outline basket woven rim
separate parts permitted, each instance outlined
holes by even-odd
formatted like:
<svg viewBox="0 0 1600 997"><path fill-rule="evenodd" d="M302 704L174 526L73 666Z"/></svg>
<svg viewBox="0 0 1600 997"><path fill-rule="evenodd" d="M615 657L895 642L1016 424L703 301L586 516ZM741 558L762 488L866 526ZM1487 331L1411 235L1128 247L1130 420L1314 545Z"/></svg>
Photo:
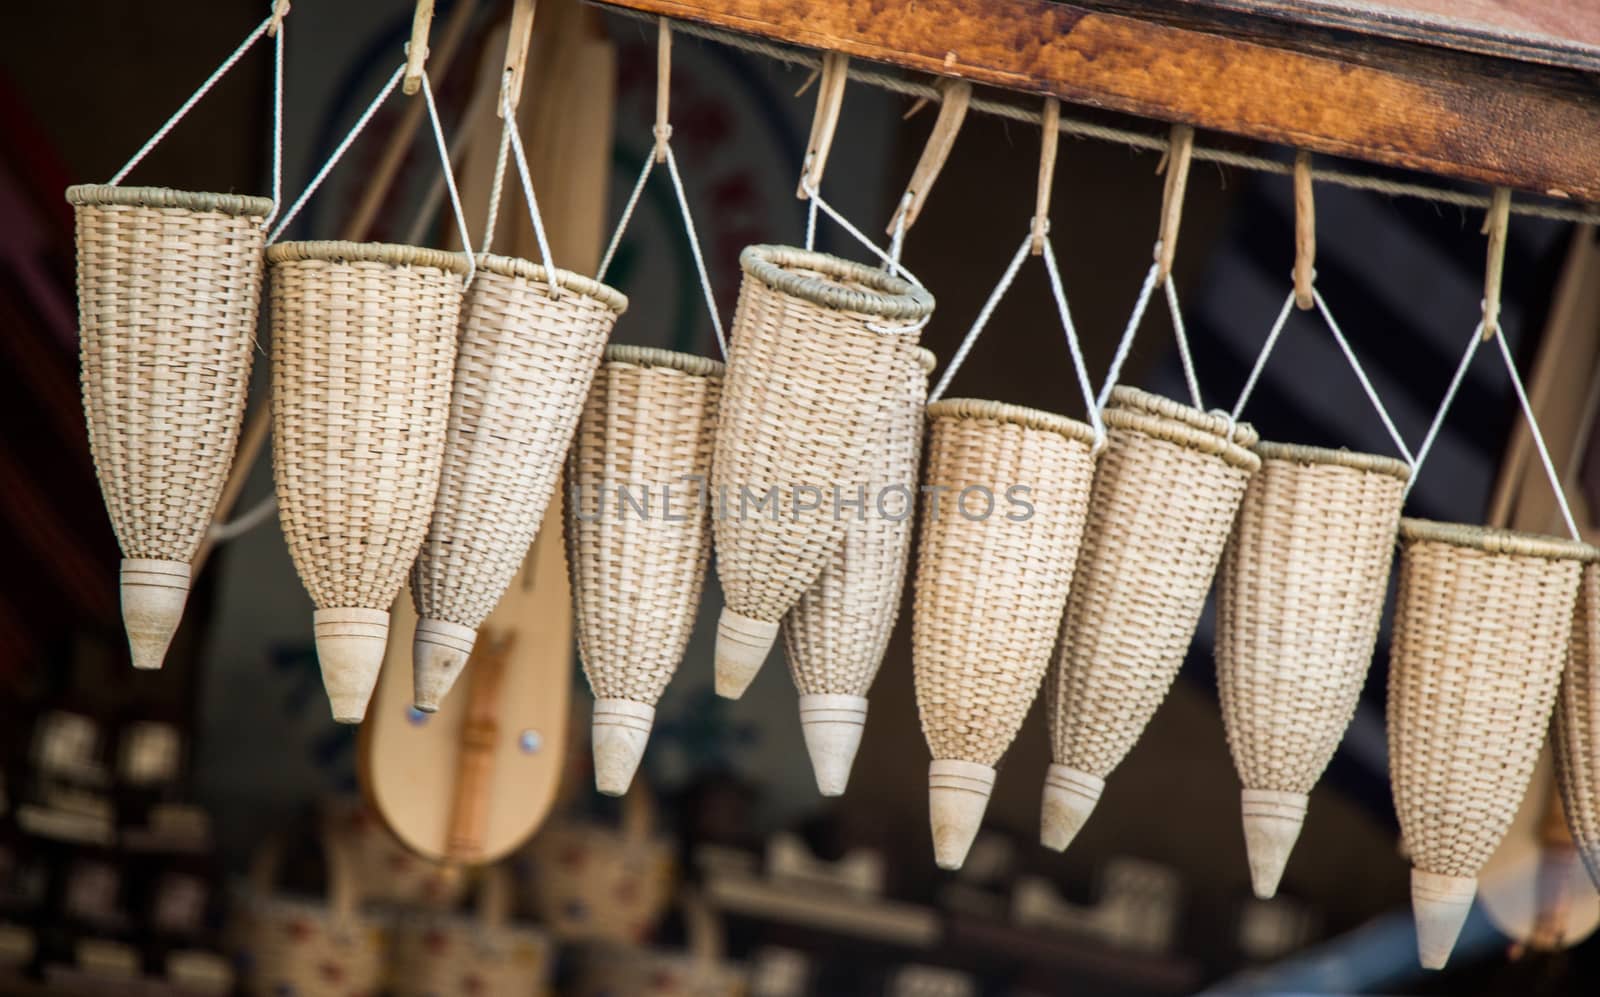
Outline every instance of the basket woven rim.
<svg viewBox="0 0 1600 997"><path fill-rule="evenodd" d="M779 245L750 245L740 253L740 264L744 272L772 288L826 308L893 319L922 319L933 313L935 302L930 292L903 279L870 266L823 253ZM825 280L792 272L789 268L803 268L820 272L833 279ZM848 287L838 282L846 280L863 285L866 289Z"/></svg>
<svg viewBox="0 0 1600 997"><path fill-rule="evenodd" d="M468 259L463 253L399 244L337 240L278 243L266 248L267 263L314 261L335 262L375 262L395 266L429 267L463 275L469 271Z"/></svg>
<svg viewBox="0 0 1600 997"><path fill-rule="evenodd" d="M1227 437L1232 431L1232 438L1244 446L1253 446L1259 438L1252 425L1245 422L1232 422L1224 415L1214 412L1207 412L1165 396L1127 385L1115 385L1106 407L1129 409L1183 422L1197 429Z"/></svg>
<svg viewBox="0 0 1600 997"><path fill-rule="evenodd" d="M561 288L594 299L619 316L628 308L629 300L621 291L589 277L562 268L554 267L555 283ZM476 257L476 268L504 277L544 283L548 281L547 271L544 265L520 258L480 252Z"/></svg>
<svg viewBox="0 0 1600 997"><path fill-rule="evenodd" d="M915 351L918 363L923 374L926 375L931 373L937 363L936 355L929 349L918 347Z"/></svg>
<svg viewBox="0 0 1600 997"><path fill-rule="evenodd" d="M1025 428L1055 433L1074 440L1092 444L1095 437L1093 426L1052 412L990 400L967 398L943 399L925 407L928 418L980 419L1015 424Z"/></svg>
<svg viewBox="0 0 1600 997"><path fill-rule="evenodd" d="M1259 441L1252 449L1264 460L1282 460L1296 463L1335 466L1366 472L1386 474L1403 482L1410 481L1411 467L1401 459L1357 451L1266 441Z"/></svg>
<svg viewBox="0 0 1600 997"><path fill-rule="evenodd" d="M103 184L70 185L65 192L66 201L75 206L120 206L179 209L200 212L215 212L229 215L264 218L273 210L273 202L270 198L247 195L185 191L161 187L126 187Z"/></svg>
<svg viewBox="0 0 1600 997"><path fill-rule="evenodd" d="M1236 436L1244 435L1247 441L1237 442L1224 436L1197 427L1190 422L1161 416L1142 411L1108 408L1103 414L1103 420L1108 428L1129 430L1206 454L1223 458L1230 465L1252 472L1259 470L1261 459L1250 447L1256 443L1254 430L1246 424L1239 424Z"/></svg>
<svg viewBox="0 0 1600 997"><path fill-rule="evenodd" d="M1443 522L1414 518L1401 518L1398 535L1404 542L1435 542L1494 554L1587 562L1600 561L1600 549L1585 542L1526 532L1486 526Z"/></svg>
<svg viewBox="0 0 1600 997"><path fill-rule="evenodd" d="M672 369L694 376L720 376L724 370L724 363L697 355L662 349L624 344L612 344L605 348L602 363L622 363L640 366Z"/></svg>

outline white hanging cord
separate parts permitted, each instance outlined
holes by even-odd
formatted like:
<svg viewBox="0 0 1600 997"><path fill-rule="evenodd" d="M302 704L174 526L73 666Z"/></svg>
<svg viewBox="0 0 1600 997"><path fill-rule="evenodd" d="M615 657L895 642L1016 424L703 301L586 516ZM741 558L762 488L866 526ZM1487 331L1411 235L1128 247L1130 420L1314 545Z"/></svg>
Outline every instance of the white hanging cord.
<svg viewBox="0 0 1600 997"><path fill-rule="evenodd" d="M463 207L452 169L448 144L442 129L428 75L425 71L422 75L422 88L428 113L430 118L446 186L458 228L463 251L468 263L468 270L463 287L470 287L476 272L476 260L471 250L472 244Z"/></svg>
<svg viewBox="0 0 1600 997"><path fill-rule="evenodd" d="M603 282L634 212L646 183L655 163L654 155L646 155L644 165L621 215L596 274L596 280Z"/></svg>
<svg viewBox="0 0 1600 997"><path fill-rule="evenodd" d="M208 530L208 539L214 544L221 544L229 542L269 521L277 511L277 500L275 494L269 494L249 510L228 523L213 523Z"/></svg>
<svg viewBox="0 0 1600 997"><path fill-rule="evenodd" d="M1181 311L1178 300L1174 281L1169 278L1164 282L1165 294L1176 338L1182 365L1193 406L1197 409L1204 410L1199 384ZM1232 436L1232 425L1228 434Z"/></svg>
<svg viewBox="0 0 1600 997"><path fill-rule="evenodd" d="M898 265L902 256L907 229L906 220L913 198L912 192L908 191L903 196L900 206L895 215L895 223L891 238L889 253L894 265Z"/></svg>
<svg viewBox="0 0 1600 997"><path fill-rule="evenodd" d="M928 395L928 404L935 402L942 397L956 373L964 362L976 341L990 319L999 302L1014 280L1031 247L1031 232L1029 238L1025 240L1014 255L980 311L973 324L953 355L944 373L935 387Z"/></svg>
<svg viewBox="0 0 1600 997"><path fill-rule="evenodd" d="M815 247L815 239L818 216L818 205L815 198L808 198L807 218L804 247L808 251L813 251Z"/></svg>
<svg viewBox="0 0 1600 997"><path fill-rule="evenodd" d="M1159 275L1159 263L1153 263L1148 271L1123 334L1119 342L1096 402L1096 408L1103 411L1108 401L1111 390L1117 384L1120 373L1130 351L1133 339L1155 288Z"/></svg>
<svg viewBox="0 0 1600 997"><path fill-rule="evenodd" d="M1572 540L1581 541L1582 537L1577 527L1563 487L1545 443L1541 430L1502 330L1493 336L1499 345L1501 355L1529 428L1548 479Z"/></svg>
<svg viewBox="0 0 1600 997"><path fill-rule="evenodd" d="M503 125L498 145L490 195L488 203L488 211L481 251L484 255L489 253L497 227L499 209L503 194L504 180L509 160L511 127L508 119ZM502 109L508 106L508 95L502 87Z"/></svg>
<svg viewBox="0 0 1600 997"><path fill-rule="evenodd" d="M725 359L728 354L728 347L693 220L689 207L685 190L670 143L663 141L662 145L665 151L665 160L686 229L689 245L718 344L720 353Z"/></svg>
<svg viewBox="0 0 1600 997"><path fill-rule="evenodd" d="M1419 478L1422 466L1430 452L1448 411L1465 377L1467 371L1481 341L1484 325L1481 320L1474 329L1456 370L1421 445L1415 452L1412 475L1406 486L1407 496Z"/></svg>
<svg viewBox="0 0 1600 997"><path fill-rule="evenodd" d="M432 224L445 197L445 178L442 173L433 177L410 227L405 234L404 243L410 245L420 245L427 237L428 229ZM453 168L458 168L471 135L465 128L459 128L450 143L450 155ZM471 106L463 116L463 120L474 120L479 112Z"/></svg>
<svg viewBox="0 0 1600 997"><path fill-rule="evenodd" d="M1051 240L1047 234L1043 240L1043 255L1052 291L1067 340L1080 390L1086 408L1088 419L1094 431L1094 448L1097 452L1105 445L1106 435L1100 410L1095 404L1095 398L1075 326L1070 314ZM1031 249L1033 234L1031 230L1025 245Z"/></svg>
<svg viewBox="0 0 1600 997"><path fill-rule="evenodd" d="M281 20L276 13L267 19L270 26L277 19L276 29L272 32L274 39L273 129L272 148L272 207L267 216L260 224L259 228L264 231L270 228L282 205L283 112L285 31Z"/></svg>
<svg viewBox="0 0 1600 997"><path fill-rule="evenodd" d="M1230 414L1232 419L1237 422L1254 390L1258 381L1296 302L1296 294L1292 289L1276 318L1242 390Z"/></svg>
<svg viewBox="0 0 1600 997"><path fill-rule="evenodd" d="M495 173L482 252L489 253L497 221L498 210L503 191L503 181L507 165L508 151L514 152L517 170L539 248L551 299L559 300L561 293L547 235L534 191L524 148L516 123L514 107L509 86L503 86L501 91L502 131L496 162ZM508 69L507 80L508 85L512 74Z"/></svg>
<svg viewBox="0 0 1600 997"><path fill-rule="evenodd" d="M842 228L882 261L891 272L897 273L917 288L924 287L919 279L887 252L878 246L832 206L821 197L818 189L803 180L803 188L814 209L819 209L830 217Z"/></svg>

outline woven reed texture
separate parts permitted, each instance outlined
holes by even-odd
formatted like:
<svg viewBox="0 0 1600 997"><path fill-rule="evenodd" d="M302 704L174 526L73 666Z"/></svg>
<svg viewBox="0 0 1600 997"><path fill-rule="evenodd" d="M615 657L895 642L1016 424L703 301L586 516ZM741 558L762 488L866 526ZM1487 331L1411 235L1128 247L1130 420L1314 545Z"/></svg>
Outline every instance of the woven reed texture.
<svg viewBox="0 0 1600 997"><path fill-rule="evenodd" d="M1038 690L1055 643L1081 538L1094 468L1092 428L1060 417L987 402L960 399L941 401L926 408L931 426L924 485L948 491L929 493L924 504L913 608L913 651L916 694L922 727L934 759L995 765L1014 738ZM958 503L963 489L980 486L992 490L997 505L988 517L968 518ZM1018 485L1032 489L1021 497L1034 506L1031 517L1006 503L1006 490ZM975 496L967 507L975 515L983 510Z"/></svg>
<svg viewBox="0 0 1600 997"><path fill-rule="evenodd" d="M1600 565L1590 564L1584 567L1575 612L1567 662L1560 682L1552 734L1557 775L1568 827L1591 878L1600 888Z"/></svg>
<svg viewBox="0 0 1600 997"><path fill-rule="evenodd" d="M258 225L272 207L268 199L192 193L155 188L69 187L66 199L75 206L82 394L92 455L108 512L125 558L191 561L209 526L234 455L245 404L261 290L263 235Z"/></svg>
<svg viewBox="0 0 1600 997"><path fill-rule="evenodd" d="M713 521L719 576L728 608L747 617L776 624L814 582L842 540L848 520L833 514L833 489L850 496L867 483L869 442L882 432L878 413L899 394L902 365L895 360L913 352L919 332L872 329L911 330L934 309L931 295L881 271L826 255L786 247L750 246L740 255L744 276L734 319L730 357L713 462L713 495L727 506ZM815 509L796 508L813 500L812 488L822 496Z"/></svg>
<svg viewBox="0 0 1600 997"><path fill-rule="evenodd" d="M1388 686L1388 736L1391 782L1402 833L1415 868L1445 876L1474 877L1500 843L1522 800L1547 728L1567 652L1583 561L1594 559L1595 549L1581 544L1500 531L1402 519L1400 568Z"/></svg>
<svg viewBox="0 0 1600 997"><path fill-rule="evenodd" d="M1245 788L1308 794L1336 749L1352 716L1372 657L1392 562L1408 467L1400 461L1368 455L1262 443L1255 448L1263 463L1249 482L1220 568L1217 590L1216 660L1222 713L1234 762Z"/></svg>
<svg viewBox="0 0 1600 997"><path fill-rule="evenodd" d="M878 418L879 434L872 440L864 510L849 522L843 539L815 583L790 610L784 621L785 648L794 683L799 693L864 696L875 678L899 614L911 537L923 437L928 379L935 358L926 350L901 356L901 386L896 396L886 400Z"/></svg>
<svg viewBox="0 0 1600 997"><path fill-rule="evenodd" d="M537 531L555 487L604 345L627 299L609 287L564 270L555 271L560 294L553 299L545 268L512 258L484 255L464 301L443 466L428 533L411 572L412 596L419 616L476 629L493 609L516 574Z"/></svg>
<svg viewBox="0 0 1600 997"><path fill-rule="evenodd" d="M270 310L273 333L273 458L280 521L296 569L317 607L389 610L427 532L439 479L448 418L465 257L420 250L408 258L405 247L286 243L271 247L266 254L272 272Z"/></svg>
<svg viewBox="0 0 1600 997"><path fill-rule="evenodd" d="M696 617L709 558L712 525L703 489L710 475L714 434L722 385L722 365L699 357L621 346L608 348L583 409L567 465L571 500L566 503L566 542L579 650L595 698L655 704L680 664ZM623 486L631 490L631 500L618 495Z"/></svg>
<svg viewBox="0 0 1600 997"><path fill-rule="evenodd" d="M1066 612L1053 694L1049 696L1054 762L1104 779L1126 755L1164 698L1186 654L1245 489L1260 461L1248 448L1256 442L1254 430L1241 423L1230 439L1202 427L1212 417L1192 409L1178 418L1150 411L1143 399L1152 397L1119 387L1104 415L1109 440L1095 475L1085 535ZM1215 428L1226 430L1226 420L1216 420Z"/></svg>

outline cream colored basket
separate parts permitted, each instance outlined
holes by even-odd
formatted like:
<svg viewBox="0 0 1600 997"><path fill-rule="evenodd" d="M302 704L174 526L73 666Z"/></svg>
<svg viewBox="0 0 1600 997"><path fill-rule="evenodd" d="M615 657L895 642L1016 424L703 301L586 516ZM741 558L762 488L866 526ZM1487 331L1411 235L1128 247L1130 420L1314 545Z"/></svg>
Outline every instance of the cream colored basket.
<svg viewBox="0 0 1600 997"><path fill-rule="evenodd" d="M532 872L528 879L533 907L544 925L560 942L591 941L641 942L656 929L672 898L675 876L675 845L671 838L656 832L654 805L643 785L634 787L623 799L621 827L585 821L553 821L537 833L528 846Z"/></svg>
<svg viewBox="0 0 1600 997"><path fill-rule="evenodd" d="M1218 575L1216 658L1220 701L1231 752L1242 783L1242 816L1253 885L1259 898L1273 897L1302 823L1310 791L1332 757L1355 710L1373 652L1388 583L1409 466L1400 460L1354 452L1262 442L1254 448L1262 466L1249 482Z"/></svg>
<svg viewBox="0 0 1600 997"><path fill-rule="evenodd" d="M1557 774L1567 823L1575 845L1593 881L1600 887L1600 564L1585 565L1574 618L1568 658L1560 684L1552 733Z"/></svg>
<svg viewBox="0 0 1600 997"><path fill-rule="evenodd" d="M449 691L466 662L480 626L514 578L545 514L605 343L628 300L614 289L565 270L556 270L554 293L544 267L518 259L486 254L478 257L476 275L464 301L443 468L428 534L411 572L411 591L419 618L413 652L415 705L431 713Z"/></svg>
<svg viewBox="0 0 1600 997"><path fill-rule="evenodd" d="M1166 694L1185 657L1247 483L1261 461L1250 449L1257 435L1246 423L1230 428L1227 420L1137 389L1118 386L1104 415L1109 442L1096 470L1085 535L1067 608L1050 707L1054 763L1049 768L1043 798L1042 840L1048 847L1064 850L1093 810L1106 778L1133 745Z"/></svg>
<svg viewBox="0 0 1600 997"><path fill-rule="evenodd" d="M744 278L734 319L727 380L713 463L717 564L726 605L718 624L715 684L718 694L737 699L755 676L776 638L781 619L815 581L843 539L847 519L834 515L833 494L854 495L868 477L867 445L882 429L875 421L884 405L900 393L896 357L909 355L934 304L931 294L883 271L823 254L779 246L750 246L741 255Z"/></svg>
<svg viewBox="0 0 1600 997"><path fill-rule="evenodd" d="M818 579L783 619L786 654L798 693L802 729L820 792L826 797L843 794L862 736L868 705L866 695L878 671L899 614L916 503L919 463L924 433L927 380L936 360L931 352L922 349L902 358L901 391L886 400L878 416L879 435L870 442L868 478L857 508L843 511L850 518L844 537Z"/></svg>
<svg viewBox="0 0 1600 997"><path fill-rule="evenodd" d="M476 916L466 917L416 911L399 915L392 931L389 994L393 997L537 997L545 992L556 953L548 937L541 930L511 925L512 891L508 873L497 865L484 868Z"/></svg>
<svg viewBox="0 0 1600 997"><path fill-rule="evenodd" d="M135 668L158 669L181 619L190 584L190 564L210 524L234 456L251 369L255 327L260 305L264 235L259 226L273 207L270 199L164 189L86 185L69 187L65 198L75 207L82 393L90 445L103 496L124 557L121 568L122 611Z"/></svg>
<svg viewBox="0 0 1600 997"><path fill-rule="evenodd" d="M304 242L273 245L269 250L273 367L273 458L279 517L292 559L317 608L314 621L318 657L335 720L348 724L362 720L384 655L391 607L427 532L438 485L448 417L463 280L469 264L463 255L416 247L342 242Z"/></svg>
<svg viewBox="0 0 1600 997"><path fill-rule="evenodd" d="M1412 861L1412 899L1422 966L1437 969L1445 964L1474 898L1477 874L1502 840L1526 791L1549 722L1568 648L1582 571L1600 552L1583 543L1487 528L1403 518L1400 525L1401 557L1388 686L1388 739L1391 782L1402 834Z"/></svg>
<svg viewBox="0 0 1600 997"><path fill-rule="evenodd" d="M580 654L595 699L592 733L596 786L613 797L627 792L642 757L654 717L654 707L681 662L698 610L710 552L711 526L706 494L722 380L723 365L700 357L628 346L609 347L582 412L567 464L569 498L565 510L567 554Z"/></svg>
<svg viewBox="0 0 1600 997"><path fill-rule="evenodd" d="M923 508L914 600L913 647L916 694L922 728L933 757L929 776L931 820L936 858L942 868L959 868L979 828L999 761L1015 736L1036 695L1054 648L1083 529L1095 462L1091 427L1057 415L988 401L943 400L926 407L931 429L924 482L929 491Z"/></svg>
<svg viewBox="0 0 1600 997"><path fill-rule="evenodd" d="M683 902L688 937L687 952L610 943L591 947L581 955L573 994L577 997L621 997L625 995L650 995L654 997L742 997L749 992L748 974L741 966L723 960L723 929L720 920L704 901L691 894Z"/></svg>

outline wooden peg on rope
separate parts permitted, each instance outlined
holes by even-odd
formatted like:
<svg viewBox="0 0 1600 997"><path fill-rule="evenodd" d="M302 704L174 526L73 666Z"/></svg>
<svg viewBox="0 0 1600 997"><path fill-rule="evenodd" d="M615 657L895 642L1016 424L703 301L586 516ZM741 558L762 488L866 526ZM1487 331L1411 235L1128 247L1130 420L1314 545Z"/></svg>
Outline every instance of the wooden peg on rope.
<svg viewBox="0 0 1600 997"><path fill-rule="evenodd" d="M668 143L671 137L671 127L669 121L671 67L671 32L670 21L665 17L659 18L657 83L656 96L656 115L654 129L655 142L654 153L656 164L666 162Z"/></svg>
<svg viewBox="0 0 1600 997"><path fill-rule="evenodd" d="M1195 132L1191 126L1179 124L1171 128L1168 151L1163 161L1165 178L1158 244L1158 285L1169 279L1177 245L1183 204L1194 145Z"/></svg>
<svg viewBox="0 0 1600 997"><path fill-rule="evenodd" d="M1310 310L1314 305L1313 287L1314 283L1316 244L1311 155L1308 151L1300 150L1296 155L1293 174L1295 214L1295 259L1293 276L1296 305L1303 310Z"/></svg>
<svg viewBox="0 0 1600 997"><path fill-rule="evenodd" d="M415 95L421 87L425 64L428 54L428 39L434 11L434 0L417 0L410 39L406 47L407 62L401 90L407 95Z"/></svg>
<svg viewBox="0 0 1600 997"><path fill-rule="evenodd" d="M848 74L849 57L841 53L827 52L823 56L816 108L806 150L800 183L797 189L797 198L804 200L809 197L807 189L820 189L827 159L838 123Z"/></svg>
<svg viewBox="0 0 1600 997"><path fill-rule="evenodd" d="M514 114L519 104L524 82L536 7L536 0L515 0L508 30L506 55L503 78L506 89L505 97L497 111L500 117L505 118L507 107Z"/></svg>
<svg viewBox="0 0 1600 997"><path fill-rule="evenodd" d="M972 83L964 81L947 81L944 86L940 110L927 143L908 183L906 194L900 201L885 231L892 235L901 225L907 232L912 227L948 158L968 110L972 93Z"/></svg>
<svg viewBox="0 0 1600 997"><path fill-rule="evenodd" d="M1035 210L1031 224L1032 236L1029 250L1033 256L1042 256L1049 227L1049 213L1059 138L1060 122L1060 103L1057 98L1051 97L1045 101L1041 125L1041 151L1036 193Z"/></svg>
<svg viewBox="0 0 1600 997"><path fill-rule="evenodd" d="M1499 330L1504 261L1508 233L1511 193L1509 188L1500 187L1494 189L1485 223L1485 230L1488 236L1488 244L1483 307L1483 341L1491 339Z"/></svg>
<svg viewBox="0 0 1600 997"><path fill-rule="evenodd" d="M275 0L272 10L271 20L266 33L268 38L275 37L291 7L290 0Z"/></svg>

